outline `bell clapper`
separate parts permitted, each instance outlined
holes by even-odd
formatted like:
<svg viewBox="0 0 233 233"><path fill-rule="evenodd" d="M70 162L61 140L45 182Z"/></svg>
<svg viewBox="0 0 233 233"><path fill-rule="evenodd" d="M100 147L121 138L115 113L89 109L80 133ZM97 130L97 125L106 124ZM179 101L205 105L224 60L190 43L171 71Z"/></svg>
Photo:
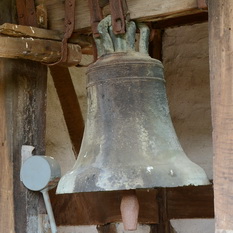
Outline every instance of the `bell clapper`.
<svg viewBox="0 0 233 233"><path fill-rule="evenodd" d="M135 190L124 191L121 201L121 203L120 207L122 218L123 223L125 231L135 231L137 228L138 219L139 209L139 205L138 198L137 198Z"/></svg>

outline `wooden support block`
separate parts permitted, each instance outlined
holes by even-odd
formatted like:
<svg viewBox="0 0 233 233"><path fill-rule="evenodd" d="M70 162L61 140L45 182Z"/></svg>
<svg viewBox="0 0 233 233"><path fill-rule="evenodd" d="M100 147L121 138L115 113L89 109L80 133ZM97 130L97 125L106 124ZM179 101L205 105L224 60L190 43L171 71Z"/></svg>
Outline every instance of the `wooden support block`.
<svg viewBox="0 0 233 233"><path fill-rule="evenodd" d="M121 222L120 204L123 191L103 192L84 193L70 194L55 195L54 189L50 193L53 208L56 221L58 225L104 225L108 223L117 222ZM139 217L138 219L139 223L158 223L158 218L156 198L157 190L137 190L137 195L139 202L140 207L139 212Z"/></svg>
<svg viewBox="0 0 233 233"><path fill-rule="evenodd" d="M142 0L127 0L128 5L131 19L139 21L156 21L163 20L167 18L174 18L178 16L185 15L193 14L202 11L198 7L197 0L178 0L180 1L172 0L147 0L146 2ZM48 13L48 17L50 28L54 30L64 31L64 21L65 15L64 6L64 2L60 0L49 0L51 1L36 0L36 4L40 5L43 1L46 6ZM76 0L76 13L75 30L78 31L90 32L90 14L87 0Z"/></svg>
<svg viewBox="0 0 233 233"><path fill-rule="evenodd" d="M13 24L7 23L2 24L4 25L0 25L0 32L1 34L10 36L15 37L29 37L41 39L45 39L52 40L61 41L63 36L61 32L56 31L52 30L48 30L40 28L28 26Z"/></svg>
<svg viewBox="0 0 233 233"><path fill-rule="evenodd" d="M206 186L192 186L172 188L163 189L137 190L137 194L139 202L139 223L145 224L157 224L161 221L160 227L156 225L154 228L161 231L166 228L169 233L169 219L176 219L199 218L214 218L213 191L212 185L208 185ZM121 197L123 191L104 192L71 194L55 195L54 189L51 193L52 204L56 220L58 225L104 225L113 222L121 222L120 205ZM160 217L158 207L164 211Z"/></svg>
<svg viewBox="0 0 233 233"><path fill-rule="evenodd" d="M10 37L6 37L0 36L0 57L5 58L15 58L26 59L39 62L42 62L46 64L53 63L59 60L61 56L61 42L56 41L28 38L21 37L19 38ZM67 62L71 64L78 64L81 59L81 49L79 45L68 44L68 58Z"/></svg>
<svg viewBox="0 0 233 233"><path fill-rule="evenodd" d="M167 197L167 211L168 219L177 219L198 218L214 218L214 203L213 205L214 198L213 193L213 189L212 185L207 185L205 186L192 186L173 188L169 188L166 193Z"/></svg>
<svg viewBox="0 0 233 233"><path fill-rule="evenodd" d="M15 24L5 23L2 25L0 25L0 34L7 36L14 37L24 37L36 39L44 39L49 40L62 41L63 37L63 33L58 31L53 30L49 30L35 27L19 25ZM82 49L82 53L85 54L92 54L92 37L89 35L82 35L75 33L74 32L69 40L69 43L78 44Z"/></svg>
<svg viewBox="0 0 233 233"><path fill-rule="evenodd" d="M152 28L157 29L162 29L170 27L174 27L186 25L190 25L198 23L207 22L208 20L208 12L202 11L204 12L198 12L198 13L181 16L173 18L169 18L162 20L154 22L152 22Z"/></svg>

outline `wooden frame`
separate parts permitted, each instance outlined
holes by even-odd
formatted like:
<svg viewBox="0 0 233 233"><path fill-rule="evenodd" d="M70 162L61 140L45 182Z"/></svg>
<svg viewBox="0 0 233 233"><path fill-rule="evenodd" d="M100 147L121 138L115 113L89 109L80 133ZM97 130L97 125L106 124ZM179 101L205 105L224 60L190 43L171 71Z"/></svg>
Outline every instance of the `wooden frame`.
<svg viewBox="0 0 233 233"><path fill-rule="evenodd" d="M207 9L200 9L199 0L178 0L180 1L172 0L168 1L160 0L147 0L146 2L142 0L127 0L128 5L131 19L134 20L147 22L151 22L174 18L181 16L189 15L199 13ZM64 29L63 22L65 14L64 9L64 3L60 0L52 0L46 1L40 0L36 0L37 5L41 4L45 5L48 11L48 18L50 29L61 31L65 30ZM76 13L75 30L81 32L90 32L90 14L87 0L76 0ZM105 15L109 13L109 9L107 8L103 10Z"/></svg>
<svg viewBox="0 0 233 233"><path fill-rule="evenodd" d="M0 231L4 232L11 231L19 233L34 232L33 225L28 224L33 217L36 223L37 217L42 208L38 196L26 190L19 181L20 147L23 143L37 144L37 153L44 154L44 117L46 82L46 68L42 65L32 61L10 60L1 60L0 96L1 111L0 122L2 129L0 137L2 149L1 180L0 203L5 212L0 214ZM233 193L232 184L232 122L232 71L232 29L233 3L229 0L210 0L209 4L210 40L210 61L211 79L214 147L215 157L214 165L215 173L214 181L215 185L215 210L217 222L216 233L231 232L233 228L232 219L232 197ZM207 15L199 6L196 0L165 1L161 0L156 1L148 0L145 5L140 1L128 0L131 18L138 21L153 22L151 26L157 29L177 25L172 19L180 20L182 25L189 16L195 16L190 22L195 22L197 16L205 20ZM185 199L187 191L177 191L166 190L166 201L168 208L167 218L213 217L213 199L212 186L206 186L200 191L199 187L193 188L189 199ZM12 45L13 52L1 46L0 53L5 57L24 58L43 62L43 52L48 53L45 49L48 43L53 50L60 51L60 41L54 41L45 43L36 38L36 43L29 38L24 38L0 37L1 45ZM48 10L50 29L63 31L63 20L64 16L63 1L59 0L52 0L44 2ZM90 33L89 12L86 0L77 0L77 6L76 33ZM11 2L5 0L0 3L1 8L6 10L1 16L5 23L13 18L13 14L7 15L11 10ZM197 198L194 208L198 207L201 212L189 213L185 212L187 206L195 203L193 198ZM119 213L114 213L117 218L108 219L103 217L98 223L103 224L107 221L119 221ZM59 51L55 58L51 55L47 62L55 62L60 56ZM62 207L57 204L55 198L53 200L55 211L61 211ZM27 55L27 46L33 48L33 55ZM34 137L34 128L40 129ZM5 181L3 178L6 173L10 174ZM153 194L154 204L157 195ZM206 193L200 197L198 193ZM37 0L38 5L43 0ZM197 192L195 197L191 196ZM156 211L157 206L152 210ZM64 200L68 197L63 196ZM142 219L146 219L145 215Z"/></svg>

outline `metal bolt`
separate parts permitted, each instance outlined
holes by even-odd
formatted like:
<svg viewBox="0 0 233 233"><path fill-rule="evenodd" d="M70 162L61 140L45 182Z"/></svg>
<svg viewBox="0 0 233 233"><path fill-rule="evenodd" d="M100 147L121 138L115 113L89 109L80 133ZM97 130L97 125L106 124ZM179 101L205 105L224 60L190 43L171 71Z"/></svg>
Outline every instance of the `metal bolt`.
<svg viewBox="0 0 233 233"><path fill-rule="evenodd" d="M43 16L39 16L39 22L40 24L44 24L44 17Z"/></svg>

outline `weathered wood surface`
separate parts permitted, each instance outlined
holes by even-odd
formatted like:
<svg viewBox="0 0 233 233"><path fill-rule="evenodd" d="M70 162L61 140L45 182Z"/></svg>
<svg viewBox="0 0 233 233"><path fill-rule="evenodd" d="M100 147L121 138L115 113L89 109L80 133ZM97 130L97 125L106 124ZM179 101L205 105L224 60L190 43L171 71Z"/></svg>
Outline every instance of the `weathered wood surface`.
<svg viewBox="0 0 233 233"><path fill-rule="evenodd" d="M61 42L55 41L29 38L19 37L21 38L7 37L0 36L0 57L5 58L13 58L17 59L18 58L31 60L45 63L50 64L48 63L53 63L59 60L61 56ZM78 64L81 59L81 49L79 45L68 44L68 63L74 63Z"/></svg>
<svg viewBox="0 0 233 233"><path fill-rule="evenodd" d="M106 192L86 193L73 194L55 195L53 190L50 194L55 217L56 221L58 225L103 225L108 223L117 222L121 222L120 204L123 191ZM139 215L139 222L144 223L158 223L158 218L156 198L157 190L151 190L149 191L146 190L142 191L137 191L137 195L139 202L140 206Z"/></svg>
<svg viewBox="0 0 233 233"><path fill-rule="evenodd" d="M165 205L168 211L162 213L163 220L159 230L166 229L163 225L169 226L168 220L172 219L203 218L214 218L213 193L213 188L211 184L207 186L191 186L166 189L166 199L160 195L157 201L157 196L158 190L149 190L149 192L141 190L137 191L140 206L139 213L139 223L150 224L159 224L159 218L158 205ZM121 221L120 208L120 204L122 191L110 192L84 193L74 194L54 195L54 189L51 193L52 204L56 220L58 225L103 225L107 223ZM157 204L159 200L161 204ZM155 226L158 231L158 226Z"/></svg>
<svg viewBox="0 0 233 233"><path fill-rule="evenodd" d="M184 15L173 18L169 18L151 23L152 27L152 28L159 29L164 29L170 27L174 27L186 25L190 25L198 23L207 22L208 20L208 12L204 11L203 12L199 12L192 14Z"/></svg>
<svg viewBox="0 0 233 233"><path fill-rule="evenodd" d="M6 35L16 37L29 37L43 39L47 39L52 40L61 41L63 36L62 33L54 30L48 30L40 28L28 26L19 25L15 24L5 23L2 25L0 25L0 33Z"/></svg>
<svg viewBox="0 0 233 233"><path fill-rule="evenodd" d="M7 232L26 233L37 232L38 222L37 218L40 206L39 201L39 194L28 191L23 185L20 180L21 156L21 145L32 145L36 147L35 153L40 154L45 154L45 143L44 139L45 131L45 110L46 88L46 75L47 77L46 67L38 63L27 61L8 59L0 59L1 75L1 81L0 85L1 93L1 104L0 108L3 114L0 121L3 122L3 132L1 129L1 143L2 147L1 154L1 166L7 165L1 172L4 172L0 178L1 182L0 196L1 206L1 214L0 226L1 232ZM12 225L5 231L1 229L5 229L10 221ZM4 188L2 190L2 183Z"/></svg>
<svg viewBox="0 0 233 233"><path fill-rule="evenodd" d="M13 37L27 37L35 39L35 38L40 39L53 40L58 41L62 41L64 33L54 30L49 30L35 27L19 25L15 24L5 23L2 25L0 25L0 34ZM69 43L72 43L77 44L82 48L86 50L91 47L92 43L92 39L91 36L85 35L79 35L75 32L69 40Z"/></svg>
<svg viewBox="0 0 233 233"><path fill-rule="evenodd" d="M210 66L211 99L213 134L214 160L214 189L215 201L216 233L228 233L233 232L233 67L232 63L233 57L233 6L233 1L229 0L211 0L209 3L209 44Z"/></svg>
<svg viewBox="0 0 233 233"><path fill-rule="evenodd" d="M10 149L9 136L7 133L7 118L5 108L5 83L4 76L7 74L4 74L4 62L0 60L0 130L0 152L1 156L0 171L0 224L0 233L7 232L14 232L14 215L13 192L13 166L12 159L10 155Z"/></svg>
<svg viewBox="0 0 233 233"><path fill-rule="evenodd" d="M213 189L212 185L207 185L205 186L191 186L167 189L166 196L167 194L167 213L168 219L176 219L199 218L214 218L214 200Z"/></svg>
<svg viewBox="0 0 233 233"><path fill-rule="evenodd" d="M149 0L145 1L141 0L129 0L127 1L130 13L131 19L135 20L144 21L157 21L162 20L166 18L172 18L183 15L187 15L196 13L202 11L198 7L197 0L161 0ZM55 30L64 31L64 20L65 16L64 5L64 1L60 0L48 0L46 1L42 0L36 0L37 5L44 3L48 11L49 28ZM76 11L75 30L79 30L79 31L84 29L88 31L90 30L90 14L87 0L76 0Z"/></svg>
<svg viewBox="0 0 233 233"><path fill-rule="evenodd" d="M73 148L74 153L77 157L81 145L84 129L84 121L82 115L81 109L79 103L74 87L69 70L68 68L59 66L51 66L50 68L50 72L53 78L53 80L61 105L64 117L68 131L71 141Z"/></svg>

